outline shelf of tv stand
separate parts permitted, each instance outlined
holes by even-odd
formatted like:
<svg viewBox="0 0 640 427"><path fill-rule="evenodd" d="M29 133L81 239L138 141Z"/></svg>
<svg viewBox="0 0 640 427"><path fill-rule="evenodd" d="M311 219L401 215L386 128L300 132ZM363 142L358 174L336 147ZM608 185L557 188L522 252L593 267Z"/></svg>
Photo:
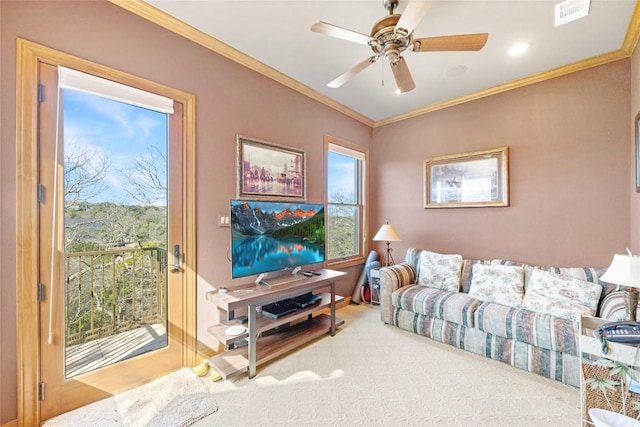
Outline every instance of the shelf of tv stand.
<svg viewBox="0 0 640 427"><path fill-rule="evenodd" d="M256 318L256 329L259 334L286 324L296 320L299 320L323 309L330 308L331 301L331 297L330 293L319 293L323 297L319 302L304 308L299 309L294 312L277 319L270 318L261 313L257 313ZM240 325L247 328L247 324L240 324L233 320L226 320L217 325L209 326L206 330L222 344L226 346L238 341L245 339L248 335L248 330L244 333L239 335L233 336L226 334L226 329L232 326L236 326ZM340 296L335 296L335 304L344 301L344 297Z"/></svg>
<svg viewBox="0 0 640 427"><path fill-rule="evenodd" d="M303 344L323 335L330 331L331 327L330 315L322 314L306 321L301 322L267 336L263 336L257 340L257 349L256 362L258 366L298 347ZM237 373L246 371L249 366L248 347L244 346L229 350L208 359L210 364L224 379ZM345 322L337 317L335 321L336 327L341 325Z"/></svg>
<svg viewBox="0 0 640 427"><path fill-rule="evenodd" d="M207 293L206 299L217 307L219 311L226 312L226 320L208 328L208 332L227 347L226 351L210 358L210 365L224 378L239 372L248 371L249 377L255 376L257 366L328 332L333 336L337 326L345 322L335 318L335 304L345 299L335 295L336 280L347 273L326 269L320 269L311 277L287 277L267 281L268 285L249 284L232 288L223 293L217 292ZM278 319L272 319L257 311L263 305L304 294L310 291L323 297L320 302L296 311ZM246 333L236 336L230 336L225 333L227 327L238 325L234 320L236 310L246 310L249 323L243 324L247 329ZM323 310L328 310L329 314L314 315ZM234 342L236 348L228 349Z"/></svg>

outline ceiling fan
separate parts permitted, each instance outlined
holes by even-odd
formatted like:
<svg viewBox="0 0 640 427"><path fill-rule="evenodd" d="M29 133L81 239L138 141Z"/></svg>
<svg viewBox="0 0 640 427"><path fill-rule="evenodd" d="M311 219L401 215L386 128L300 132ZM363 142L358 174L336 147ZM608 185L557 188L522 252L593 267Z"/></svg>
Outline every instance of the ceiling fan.
<svg viewBox="0 0 640 427"><path fill-rule="evenodd" d="M370 46L374 54L335 79L327 85L332 88L337 88L341 86L353 77L378 60L382 56L389 61L398 89L402 94L413 90L416 86L408 67L401 53L407 49L416 52L445 51L478 51L484 46L488 38L488 33L483 33L422 38L413 39L413 30L429 9L431 2L420 0L410 0L403 15L393 13L398 4L398 0L383 0L385 9L389 10L389 15L376 22L371 31L370 36L321 21L312 25L311 31Z"/></svg>

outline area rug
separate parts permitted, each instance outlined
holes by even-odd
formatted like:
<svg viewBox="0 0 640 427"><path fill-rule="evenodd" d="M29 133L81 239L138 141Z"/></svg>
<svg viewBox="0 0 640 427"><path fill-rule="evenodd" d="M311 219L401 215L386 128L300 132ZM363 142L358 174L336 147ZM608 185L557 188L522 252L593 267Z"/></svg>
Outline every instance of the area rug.
<svg viewBox="0 0 640 427"><path fill-rule="evenodd" d="M188 426L208 415L218 411L217 403L207 387L200 378L195 375L190 368L184 368L154 381L131 390L124 392L56 417L45 423L45 427L73 427L78 426L121 427L181 427Z"/></svg>

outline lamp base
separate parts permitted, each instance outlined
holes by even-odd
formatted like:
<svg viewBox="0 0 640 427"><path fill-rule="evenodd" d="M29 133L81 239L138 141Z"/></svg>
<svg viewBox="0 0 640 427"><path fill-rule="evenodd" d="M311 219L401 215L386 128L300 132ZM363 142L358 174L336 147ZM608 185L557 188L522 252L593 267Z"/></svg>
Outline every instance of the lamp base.
<svg viewBox="0 0 640 427"><path fill-rule="evenodd" d="M628 321L636 321L636 317L638 298L638 290L635 288L626 289L624 295L626 315Z"/></svg>
<svg viewBox="0 0 640 427"><path fill-rule="evenodd" d="M383 266L390 266L395 264L395 260L394 262L391 252L394 250L390 247L390 242L386 241L386 249L385 253L384 264Z"/></svg>

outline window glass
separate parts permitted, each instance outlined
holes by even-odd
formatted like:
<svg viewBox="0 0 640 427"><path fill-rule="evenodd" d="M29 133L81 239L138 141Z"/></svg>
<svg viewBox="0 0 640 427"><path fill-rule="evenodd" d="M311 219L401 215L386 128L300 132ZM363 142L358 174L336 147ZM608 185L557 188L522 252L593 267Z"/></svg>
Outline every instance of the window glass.
<svg viewBox="0 0 640 427"><path fill-rule="evenodd" d="M356 167L357 159L349 156L331 151L328 152L328 162L329 168L328 175L329 177L327 194L329 203L355 203L356 199L356 187L357 183L355 179Z"/></svg>
<svg viewBox="0 0 640 427"><path fill-rule="evenodd" d="M333 143L329 143L327 157L327 253L329 261L346 260L363 256L364 207L365 159L364 153Z"/></svg>

